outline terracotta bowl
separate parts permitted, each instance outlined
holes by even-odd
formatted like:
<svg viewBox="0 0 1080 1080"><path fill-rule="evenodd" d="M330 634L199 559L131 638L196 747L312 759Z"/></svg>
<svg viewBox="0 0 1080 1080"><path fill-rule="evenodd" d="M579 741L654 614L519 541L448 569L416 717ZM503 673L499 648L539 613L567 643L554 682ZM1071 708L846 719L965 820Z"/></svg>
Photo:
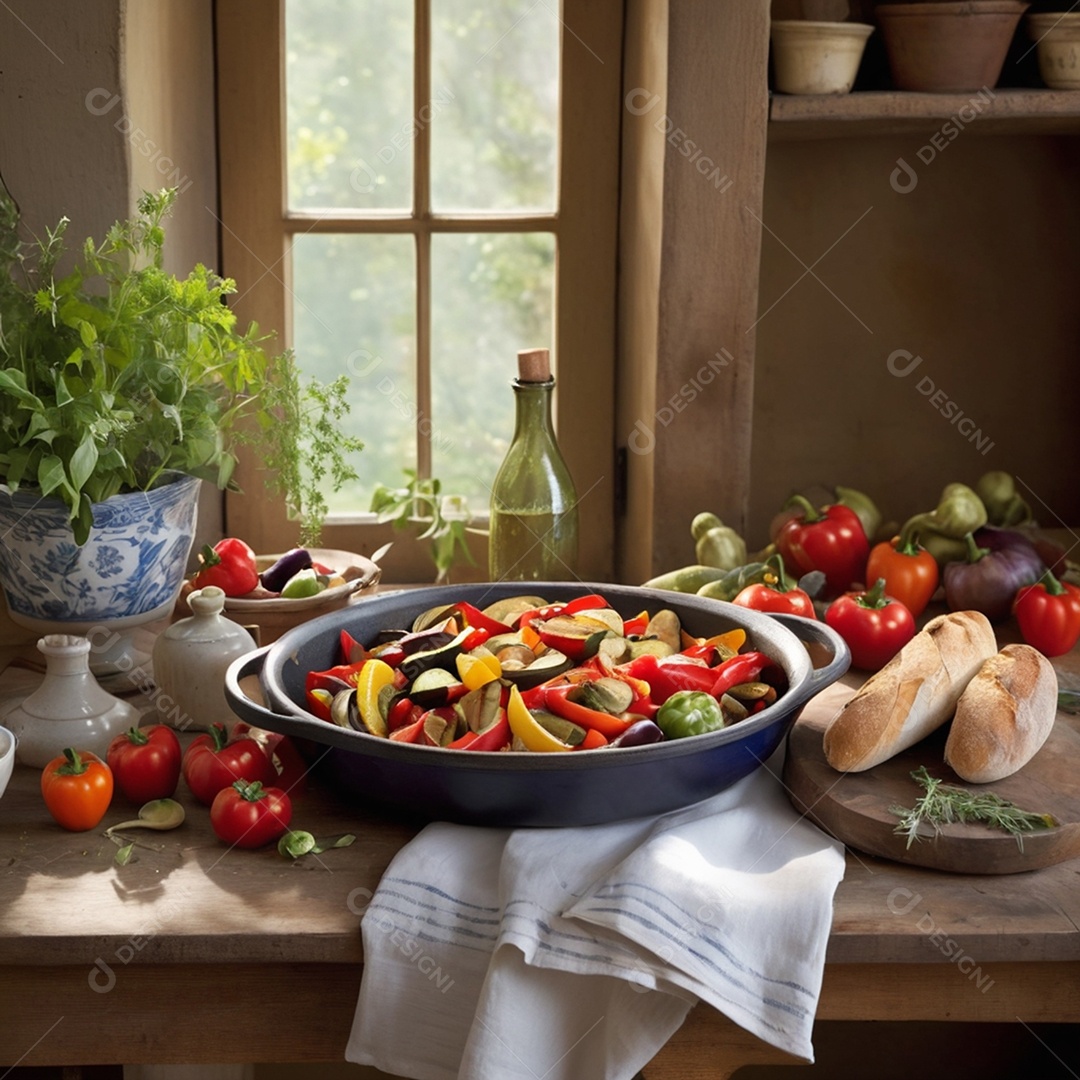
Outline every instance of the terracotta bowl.
<svg viewBox="0 0 1080 1080"><path fill-rule="evenodd" d="M930 92L972 92L996 86L1016 27L1028 4L1019 0L959 0L955 2L882 3L875 10L881 27L893 83L897 90Z"/></svg>

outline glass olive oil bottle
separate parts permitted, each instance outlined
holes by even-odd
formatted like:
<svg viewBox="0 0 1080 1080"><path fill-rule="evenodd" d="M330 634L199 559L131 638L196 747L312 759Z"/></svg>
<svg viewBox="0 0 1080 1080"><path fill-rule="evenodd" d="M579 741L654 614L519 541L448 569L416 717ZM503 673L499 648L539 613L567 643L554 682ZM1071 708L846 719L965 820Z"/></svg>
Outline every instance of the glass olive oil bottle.
<svg viewBox="0 0 1080 1080"><path fill-rule="evenodd" d="M552 424L552 394L555 384L551 371L548 349L535 349L518 352L518 376L512 383L515 395L516 417L513 438L493 485L490 509L489 570L491 580L553 581L577 579L578 525L577 498L571 475L558 447Z"/></svg>

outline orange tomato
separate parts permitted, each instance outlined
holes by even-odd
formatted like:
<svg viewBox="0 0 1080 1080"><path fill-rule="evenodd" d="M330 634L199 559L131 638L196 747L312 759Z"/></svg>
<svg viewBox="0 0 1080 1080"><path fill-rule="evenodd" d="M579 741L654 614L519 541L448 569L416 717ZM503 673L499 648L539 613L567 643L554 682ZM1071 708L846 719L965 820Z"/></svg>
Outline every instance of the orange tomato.
<svg viewBox="0 0 1080 1080"><path fill-rule="evenodd" d="M114 786L112 773L107 764L90 752L80 752L67 747L62 754L50 761L43 771L41 779L41 789L46 806L58 824L71 831L86 831L95 827L102 819L111 801Z"/></svg>

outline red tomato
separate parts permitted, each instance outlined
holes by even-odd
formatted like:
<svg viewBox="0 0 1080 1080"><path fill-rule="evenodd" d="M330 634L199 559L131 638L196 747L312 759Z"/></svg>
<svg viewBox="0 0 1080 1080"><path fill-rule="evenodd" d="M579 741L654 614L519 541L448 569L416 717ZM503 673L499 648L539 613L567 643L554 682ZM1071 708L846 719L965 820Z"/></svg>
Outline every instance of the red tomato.
<svg viewBox="0 0 1080 1080"><path fill-rule="evenodd" d="M884 666L915 635L915 621L909 609L899 601L884 595L885 580L879 578L870 590L860 593L849 593L833 602L826 612L826 623L841 635L850 648L853 667L874 671Z"/></svg>
<svg viewBox="0 0 1080 1080"><path fill-rule="evenodd" d="M258 848L276 839L287 831L292 815L291 803L287 794L279 788L263 786L261 782L248 782L239 780L217 792L211 806L210 815L211 824L217 837L229 845L245 848Z"/></svg>
<svg viewBox="0 0 1080 1080"><path fill-rule="evenodd" d="M43 798L50 813L61 826L72 831L86 831L95 827L102 819L110 803L114 787L112 774L107 765L91 752L81 752L68 748L62 754L49 762L42 772L41 787Z"/></svg>
<svg viewBox="0 0 1080 1080"><path fill-rule="evenodd" d="M161 724L142 729L134 728L114 738L107 751L107 764L113 773L115 784L125 798L140 805L153 800L170 797L175 793L180 774L182 754L179 741L174 731Z"/></svg>
<svg viewBox="0 0 1080 1080"><path fill-rule="evenodd" d="M224 725L215 722L209 734L198 736L189 746L183 757L182 770L184 778L195 797L206 805L211 805L218 793L238 780L270 784L276 780L276 771L257 741L244 736L228 743Z"/></svg>
<svg viewBox="0 0 1080 1080"><path fill-rule="evenodd" d="M879 578L884 578L887 594L907 606L912 615L917 617L926 607L938 586L939 572L936 560L926 549L915 543L902 544L900 538L896 537L890 542L879 543L871 550L866 570L867 581L874 582Z"/></svg>
<svg viewBox="0 0 1080 1080"><path fill-rule="evenodd" d="M809 595L803 590L798 588L782 591L762 583L747 585L733 600L734 604L758 611L798 615L810 619L816 619L813 603Z"/></svg>
<svg viewBox="0 0 1080 1080"><path fill-rule="evenodd" d="M243 737L251 738L259 744L270 761L274 771L273 781L291 795L301 794L306 788L309 767L300 751L290 737L264 729L252 727L244 722L238 722L233 729L233 740Z"/></svg>

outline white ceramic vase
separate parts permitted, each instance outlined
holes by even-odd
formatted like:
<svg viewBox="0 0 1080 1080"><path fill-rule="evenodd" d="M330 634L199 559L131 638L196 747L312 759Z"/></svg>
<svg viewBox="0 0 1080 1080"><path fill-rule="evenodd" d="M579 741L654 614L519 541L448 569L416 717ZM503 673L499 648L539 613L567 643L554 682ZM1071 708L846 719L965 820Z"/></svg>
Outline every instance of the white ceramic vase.
<svg viewBox="0 0 1080 1080"><path fill-rule="evenodd" d="M155 705L162 720L182 730L208 730L213 722L223 723L230 730L237 719L227 702L224 690L225 671L234 659L256 649L256 644L249 631L222 614L226 596L220 588L209 586L188 595L187 602L194 614L169 626L155 640L152 653L154 680L160 692L155 700Z"/></svg>
<svg viewBox="0 0 1080 1080"><path fill-rule="evenodd" d="M142 715L137 707L103 690L90 671L88 663L91 645L87 638L71 635L47 635L36 644L46 661L46 672L42 684L23 701L9 703L0 717L17 738L16 760L21 764L42 768L69 747L81 751L91 751L104 761L110 743L115 736L139 724Z"/></svg>

